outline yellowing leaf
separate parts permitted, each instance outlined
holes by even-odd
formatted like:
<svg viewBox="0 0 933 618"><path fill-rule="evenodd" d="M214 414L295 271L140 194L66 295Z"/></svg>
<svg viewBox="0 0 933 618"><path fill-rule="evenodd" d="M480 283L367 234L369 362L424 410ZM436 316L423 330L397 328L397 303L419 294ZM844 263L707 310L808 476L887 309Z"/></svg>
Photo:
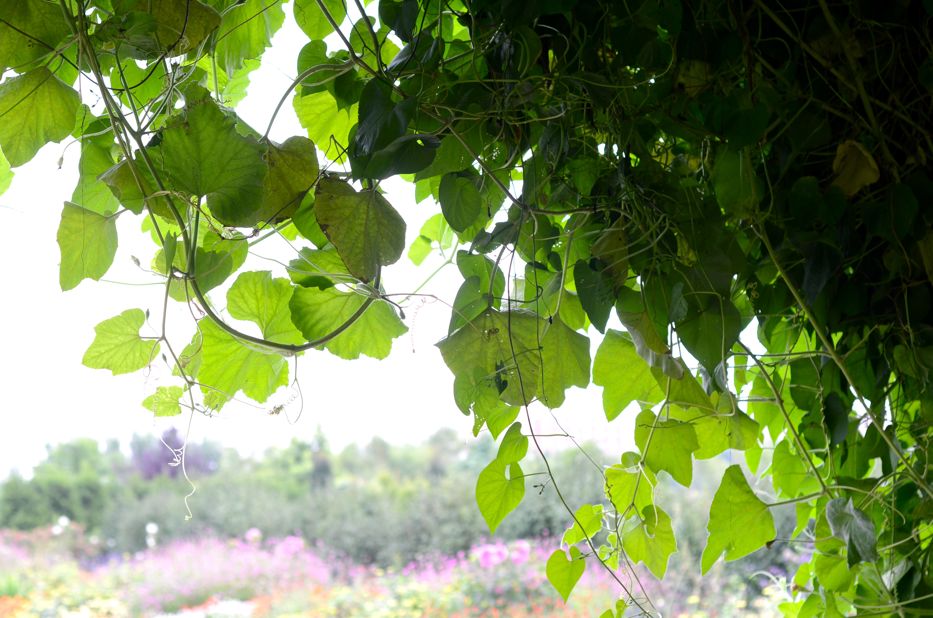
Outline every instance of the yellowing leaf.
<svg viewBox="0 0 933 618"><path fill-rule="evenodd" d="M833 165L833 170L836 175L832 185L838 186L846 196L851 196L857 194L861 189L878 181L880 177L880 172L876 162L869 151L860 143L853 140L847 140L838 145Z"/></svg>

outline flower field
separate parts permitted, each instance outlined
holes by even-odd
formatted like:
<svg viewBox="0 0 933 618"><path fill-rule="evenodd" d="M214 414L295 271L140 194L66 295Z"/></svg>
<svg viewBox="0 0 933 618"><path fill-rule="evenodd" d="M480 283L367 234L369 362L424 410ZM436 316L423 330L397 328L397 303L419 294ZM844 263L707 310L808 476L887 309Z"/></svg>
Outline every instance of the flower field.
<svg viewBox="0 0 933 618"><path fill-rule="evenodd" d="M451 556L428 556L393 570L361 565L333 557L322 547L310 547L298 536L265 540L255 528L239 539L208 538L173 542L130 555L112 556L92 551L95 539L84 539L80 530L22 533L0 532L0 615L4 618L114 618L130 616L204 618L413 618L418 617L473 618L596 617L615 602L617 583L591 564L566 605L547 582L542 568L553 543L521 541L485 543ZM774 584L752 599L746 598L749 588L740 582L703 580L702 588L685 589L673 571L662 585L648 575L626 584L641 588L667 615L689 617L776 616L781 586Z"/></svg>

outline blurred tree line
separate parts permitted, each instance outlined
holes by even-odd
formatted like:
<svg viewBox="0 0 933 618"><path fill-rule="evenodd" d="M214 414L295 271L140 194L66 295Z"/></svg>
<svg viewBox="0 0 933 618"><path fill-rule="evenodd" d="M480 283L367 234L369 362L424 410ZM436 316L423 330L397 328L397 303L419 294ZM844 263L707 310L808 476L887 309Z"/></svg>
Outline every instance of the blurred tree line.
<svg viewBox="0 0 933 618"><path fill-rule="evenodd" d="M476 476L495 454L495 443L487 438L480 448L471 448L451 430L440 430L421 445L391 445L378 437L364 447L351 445L335 453L320 432L310 441L294 440L287 448L269 450L262 458L249 458L211 442L188 444L185 466L198 491L189 501L194 517L188 522L183 498L189 491L173 451L183 444L174 428L161 437L135 436L126 453L115 440L103 445L85 438L52 447L29 479L15 472L0 487L0 528L27 530L51 525L63 515L93 536L110 552L136 551L146 546L146 523L158 524L158 542L207 534L239 536L256 527L267 537L299 534L312 543L320 543L359 562L386 564L405 562L422 554L450 553L469 548L489 535L472 497ZM561 533L567 515L556 501L548 499L550 488L537 486L545 476L530 476L526 502L501 526L496 538L525 538ZM578 450L555 453L552 460L564 494L575 504L599 501L600 469ZM586 445L586 452L596 461L608 460L596 446Z"/></svg>

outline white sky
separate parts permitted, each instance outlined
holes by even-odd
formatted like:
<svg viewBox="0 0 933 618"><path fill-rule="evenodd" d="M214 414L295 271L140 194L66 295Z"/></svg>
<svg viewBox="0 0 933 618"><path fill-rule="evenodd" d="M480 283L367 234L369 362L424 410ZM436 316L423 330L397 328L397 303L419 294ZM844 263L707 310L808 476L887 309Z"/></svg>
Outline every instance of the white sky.
<svg viewBox="0 0 933 618"><path fill-rule="evenodd" d="M136 306L160 317L163 287L140 285L154 280L132 263L131 254L147 265L155 246L138 231L142 218L127 214L119 221L120 245L113 267L102 282L85 281L76 289L63 294L58 285L59 250L55 239L63 201L69 199L77 178L78 143L47 145L31 163L18 169L11 188L0 197L0 228L7 232L0 244L3 291L0 301L0 416L0 479L13 469L26 472L45 455L45 446L82 437L127 441L135 433L158 434L172 426L184 429L188 416L156 420L140 403L160 384L173 383L161 367L114 378L108 371L87 369L80 361L94 334L94 324ZM441 302L429 302L405 312L409 333L397 339L389 359L344 361L324 351L310 351L299 359L299 377L305 408L297 424L287 421L299 411L293 391L282 390L264 407L231 402L215 418L194 417L191 438L209 438L248 454L287 444L293 438L310 439L320 425L335 450L353 442L366 445L375 435L395 443L418 443L442 427L453 427L469 443L472 421L457 410L452 397L453 379L434 344L445 336L451 310ZM279 97L294 77L296 55L306 40L290 17L263 59L263 68L253 73L247 98L236 110L253 127L264 127ZM564 406L555 412L564 428L579 439L594 438L617 453L631 447L631 415L624 415L607 426L601 404L601 389L592 385L588 390L572 389ZM411 292L441 261L431 257L419 268L405 257L385 271L384 282L388 292ZM440 210L431 203L414 204L413 187L401 183L388 197L408 222L408 243L416 237L423 221ZM452 265L426 289L451 303L461 279ZM289 104L284 106L270 137L280 142L291 135L304 134ZM181 349L192 332L191 318L177 302L171 320L181 334L173 342ZM532 408L538 433L555 432L545 409ZM276 264L258 259L248 263L255 270L275 270ZM280 248L260 244L258 254L284 256ZM289 402L285 414L269 416L271 405ZM566 439L545 439L554 447L572 446ZM599 333L591 332L591 352L595 354ZM223 307L223 293L212 293L215 304Z"/></svg>

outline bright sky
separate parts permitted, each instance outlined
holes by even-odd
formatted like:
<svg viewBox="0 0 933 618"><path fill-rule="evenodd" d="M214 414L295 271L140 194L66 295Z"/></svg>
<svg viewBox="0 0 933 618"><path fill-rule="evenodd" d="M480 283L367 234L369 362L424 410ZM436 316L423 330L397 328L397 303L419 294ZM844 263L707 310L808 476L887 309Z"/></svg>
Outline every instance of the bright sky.
<svg viewBox="0 0 933 618"><path fill-rule="evenodd" d="M8 230L0 246L4 293L0 299L0 323L4 328L0 346L0 414L4 416L0 437L0 479L14 468L26 472L44 456L46 445L83 437L128 440L135 433L159 434L172 425L184 430L189 416L157 420L140 404L168 375L162 368L114 378L108 371L87 369L80 362L99 322L132 307L147 309L160 316L163 290L161 285L139 285L153 282L153 277L134 265L131 255L147 265L155 246L138 231L142 219L128 215L119 220L120 246L113 266L103 282L84 281L78 288L63 294L58 285L59 250L55 239L63 201L69 199L77 178L78 144L65 142L46 146L31 163L18 169L11 188L0 197L0 229ZM270 402L258 408L246 402L231 402L215 417L194 416L191 437L195 440L209 438L248 454L287 444L292 438L311 439L319 425L335 449L353 442L366 445L375 435L396 443L418 443L442 427L452 427L469 442L472 420L463 416L453 403L451 375L434 344L445 336L450 313L443 303L426 301L405 312L409 333L397 340L389 359L344 361L324 351L310 351L298 360L298 375L305 406L299 420L292 424L300 404L295 391L282 389ZM255 127L264 127L277 101L295 75L294 59L306 39L289 17L263 59L263 68L253 73L247 99L236 108L241 117ZM607 427L601 404L601 388L573 389L556 414L564 428L578 439L598 438L601 444L618 452L631 447L631 415L624 415ZM388 292L413 291L442 260L433 257L417 268L406 257L385 271L384 282ZM423 221L439 209L429 203L414 204L413 188L402 182L389 191L390 200L408 222L408 243L416 237ZM448 267L426 290L450 302L461 281L455 267ZM270 136L278 142L303 132L289 105L285 105ZM191 317L177 302L170 321L178 327L177 345L181 348L191 335ZM557 431L546 409L532 408L537 433ZM288 256L280 246L256 246L259 255ZM275 263L258 259L248 263L253 270L275 270ZM283 415L268 414L274 404L287 404ZM549 438L552 447L572 446L567 440ZM213 292L214 303L223 306L223 293ZM600 342L591 331L591 353Z"/></svg>

